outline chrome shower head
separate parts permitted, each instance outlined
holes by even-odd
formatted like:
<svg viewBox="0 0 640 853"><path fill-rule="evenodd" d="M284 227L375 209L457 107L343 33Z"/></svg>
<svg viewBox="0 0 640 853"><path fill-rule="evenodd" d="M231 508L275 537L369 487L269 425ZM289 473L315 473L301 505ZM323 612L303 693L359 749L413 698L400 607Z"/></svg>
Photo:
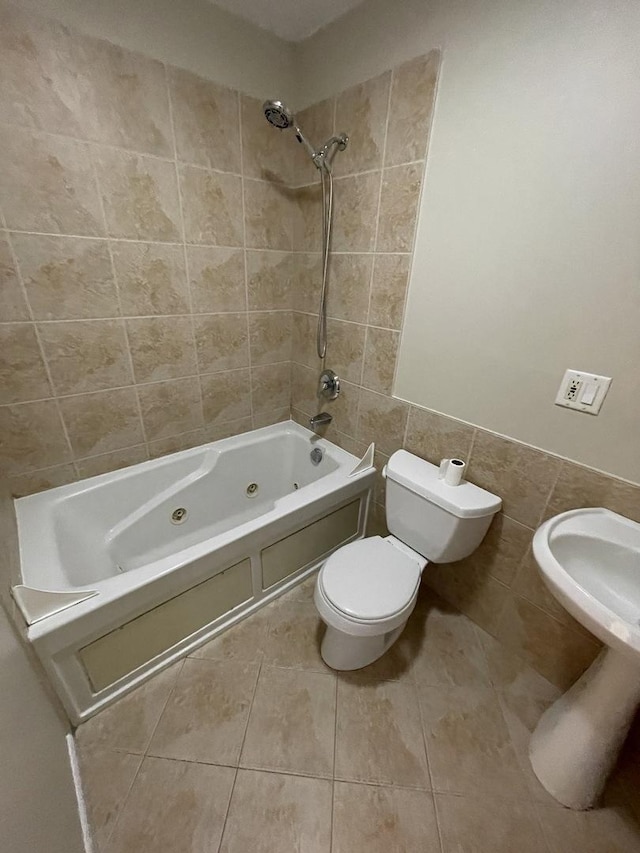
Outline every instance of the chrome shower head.
<svg viewBox="0 0 640 853"><path fill-rule="evenodd" d="M279 129L286 129L293 126L295 121L293 114L283 102L276 100L270 100L263 103L263 109L265 117L270 124Z"/></svg>

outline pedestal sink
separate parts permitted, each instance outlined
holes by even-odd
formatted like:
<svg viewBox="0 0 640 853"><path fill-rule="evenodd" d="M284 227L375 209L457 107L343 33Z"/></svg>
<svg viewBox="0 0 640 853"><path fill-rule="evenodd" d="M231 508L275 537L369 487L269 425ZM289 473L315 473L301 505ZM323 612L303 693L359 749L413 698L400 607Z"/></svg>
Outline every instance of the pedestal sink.
<svg viewBox="0 0 640 853"><path fill-rule="evenodd" d="M553 594L571 615L605 644L605 648L591 666L570 689L545 712L532 735L529 754L533 769L540 782L554 798L572 809L587 809L596 804L611 771L640 701L640 524L603 508L590 508L566 512L544 522L533 537L533 552L545 582Z"/></svg>

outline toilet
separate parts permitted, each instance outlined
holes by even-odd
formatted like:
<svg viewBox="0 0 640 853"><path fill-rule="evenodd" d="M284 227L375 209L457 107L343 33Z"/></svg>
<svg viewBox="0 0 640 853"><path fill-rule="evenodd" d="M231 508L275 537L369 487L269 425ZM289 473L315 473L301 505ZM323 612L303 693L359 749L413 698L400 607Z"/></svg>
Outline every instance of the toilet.
<svg viewBox="0 0 640 853"><path fill-rule="evenodd" d="M501 498L466 481L452 487L440 479L438 467L404 450L399 450L392 455L383 473L386 478L386 522L391 535L385 537L373 536L345 545L328 558L318 575L314 596L315 605L327 628L321 647L322 658L328 666L336 670L352 670L364 667L381 657L401 634L415 606L422 574L429 562L440 564L458 561L469 555L480 545L494 516L501 508Z"/></svg>

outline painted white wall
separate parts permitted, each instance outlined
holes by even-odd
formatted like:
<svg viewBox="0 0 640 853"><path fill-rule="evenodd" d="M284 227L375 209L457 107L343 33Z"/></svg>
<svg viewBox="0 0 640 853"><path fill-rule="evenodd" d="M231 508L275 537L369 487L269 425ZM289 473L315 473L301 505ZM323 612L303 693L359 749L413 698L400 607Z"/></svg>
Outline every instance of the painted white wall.
<svg viewBox="0 0 640 853"><path fill-rule="evenodd" d="M299 47L309 63L299 85L312 102L437 45L443 48L443 62L395 391L395 395L639 483L640 347L640 157L640 5L634 0L409 0L403 2L370 1ZM614 382L598 418L553 406L553 401L564 370L569 367L613 376Z"/></svg>
<svg viewBox="0 0 640 853"><path fill-rule="evenodd" d="M293 70L293 45L204 0L20 0L21 8L30 8L84 32L165 62L185 68L212 80L260 98L275 97L290 98L295 78Z"/></svg>
<svg viewBox="0 0 640 853"><path fill-rule="evenodd" d="M8 853L34 853L39 850L51 853L82 853L84 849L65 736L66 728L40 682L25 652L12 631L5 611L0 606L0 671L2 675L0 694L0 848Z"/></svg>

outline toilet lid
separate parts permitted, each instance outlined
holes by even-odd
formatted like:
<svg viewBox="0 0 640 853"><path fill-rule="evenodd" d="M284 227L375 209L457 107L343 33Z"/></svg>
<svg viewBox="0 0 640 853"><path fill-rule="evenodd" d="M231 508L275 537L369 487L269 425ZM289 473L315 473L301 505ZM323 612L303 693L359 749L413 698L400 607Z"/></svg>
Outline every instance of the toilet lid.
<svg viewBox="0 0 640 853"><path fill-rule="evenodd" d="M377 620L393 616L407 606L416 592L421 578L421 567L418 562L379 536L366 538L342 547L327 560L320 574L323 591L331 603L344 613L362 620Z"/></svg>

